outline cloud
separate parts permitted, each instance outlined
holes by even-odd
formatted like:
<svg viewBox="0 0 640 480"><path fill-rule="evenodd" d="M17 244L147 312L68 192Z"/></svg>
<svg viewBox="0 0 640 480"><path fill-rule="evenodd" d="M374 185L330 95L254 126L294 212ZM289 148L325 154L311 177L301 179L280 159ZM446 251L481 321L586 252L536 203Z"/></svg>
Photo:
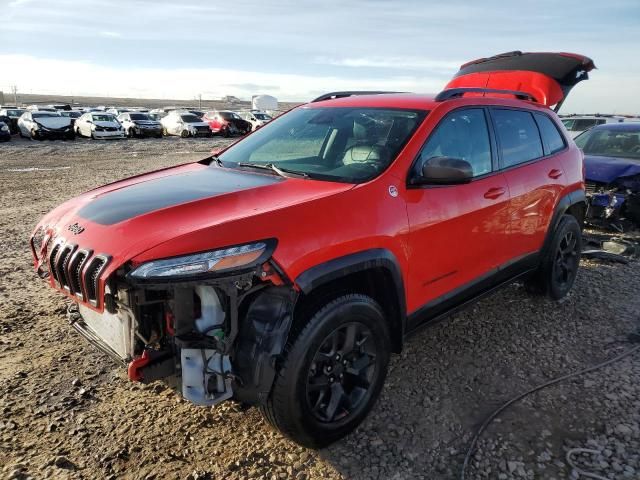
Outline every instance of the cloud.
<svg viewBox="0 0 640 480"><path fill-rule="evenodd" d="M269 87L269 93L284 101L305 101L320 93L341 90L383 90L435 92L442 88L443 81L427 76L387 76L379 79L361 77L353 79L336 76L321 76L310 74L267 73L256 70L244 70L224 68L172 68L114 67L83 61L49 59L23 55L0 55L0 64L5 72L11 72L12 76L5 76L5 83L17 85L21 92L66 95L112 96L154 98L191 99L204 92L211 92L210 99L230 95L248 99L252 95L261 93L265 86ZM56 72L52 76L45 72Z"/></svg>
<svg viewBox="0 0 640 480"><path fill-rule="evenodd" d="M8 7L18 7L32 2L34 0L14 0L8 3Z"/></svg>
<svg viewBox="0 0 640 480"><path fill-rule="evenodd" d="M101 36L111 38L122 38L123 36L121 33L113 31L103 31L99 33Z"/></svg>
<svg viewBox="0 0 640 480"><path fill-rule="evenodd" d="M366 57L344 58L316 57L313 63L324 65L329 65L356 68L412 69L415 70L428 70L453 73L457 71L459 67L465 61L447 61L437 60L421 57Z"/></svg>

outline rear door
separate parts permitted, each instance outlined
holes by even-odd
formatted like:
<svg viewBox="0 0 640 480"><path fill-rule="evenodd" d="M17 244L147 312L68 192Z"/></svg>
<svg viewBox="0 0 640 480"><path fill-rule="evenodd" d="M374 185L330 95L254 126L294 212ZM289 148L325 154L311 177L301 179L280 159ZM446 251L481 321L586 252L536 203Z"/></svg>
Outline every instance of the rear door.
<svg viewBox="0 0 640 480"><path fill-rule="evenodd" d="M495 107L490 110L498 146L500 167L504 174L510 191L510 205L509 212L510 220L509 241L507 245L507 252L511 262L540 251L556 204L562 191L565 180L560 155L567 147L554 122L545 113L533 112L524 109Z"/></svg>
<svg viewBox="0 0 640 480"><path fill-rule="evenodd" d="M409 187L407 191L407 205L410 228L410 254L408 311L428 305L436 304L449 296L489 277L492 272L503 260L507 236L509 195L507 183L503 174L497 171L497 162L492 161L495 148L490 134L487 110L483 108L471 107L455 110L445 115L429 136L416 161L416 166L432 158L447 156L466 160L472 165L474 177L470 183L454 185L426 185Z"/></svg>

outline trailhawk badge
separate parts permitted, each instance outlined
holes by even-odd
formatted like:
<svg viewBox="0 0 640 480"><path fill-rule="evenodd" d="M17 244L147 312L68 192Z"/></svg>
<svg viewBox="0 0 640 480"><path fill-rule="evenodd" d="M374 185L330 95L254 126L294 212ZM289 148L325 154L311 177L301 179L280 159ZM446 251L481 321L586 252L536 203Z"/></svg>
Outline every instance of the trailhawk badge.
<svg viewBox="0 0 640 480"><path fill-rule="evenodd" d="M74 234L75 235L82 233L85 229L85 228L80 225L80 224L76 222L77 223L72 224L68 226L68 230Z"/></svg>

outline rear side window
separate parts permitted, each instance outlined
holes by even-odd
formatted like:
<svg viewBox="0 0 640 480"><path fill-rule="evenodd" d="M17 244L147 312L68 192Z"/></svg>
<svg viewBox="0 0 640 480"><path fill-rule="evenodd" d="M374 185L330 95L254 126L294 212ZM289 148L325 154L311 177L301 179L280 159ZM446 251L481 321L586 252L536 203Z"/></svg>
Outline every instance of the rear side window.
<svg viewBox="0 0 640 480"><path fill-rule="evenodd" d="M564 149L565 145L564 139L558 130L554 122L550 118L543 114L534 114L540 131L541 136L546 147L546 154L553 154Z"/></svg>
<svg viewBox="0 0 640 480"><path fill-rule="evenodd" d="M450 157L465 160L471 164L474 177L486 174L492 171L491 153L489 135L485 115L483 109L467 109L452 112L438 125L423 148L417 165L422 165L430 159L436 157Z"/></svg>
<svg viewBox="0 0 640 480"><path fill-rule="evenodd" d="M495 125L495 129L499 140L502 157L503 168L507 168L522 163L539 158L543 156L543 147L538 129L531 113L517 110L511 110L493 109L492 114Z"/></svg>

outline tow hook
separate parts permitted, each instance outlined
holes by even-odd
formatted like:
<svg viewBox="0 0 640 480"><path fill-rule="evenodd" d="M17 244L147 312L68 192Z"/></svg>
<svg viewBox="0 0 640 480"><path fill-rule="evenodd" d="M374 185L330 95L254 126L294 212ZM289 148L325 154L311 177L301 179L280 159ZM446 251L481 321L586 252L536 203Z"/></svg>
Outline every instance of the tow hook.
<svg viewBox="0 0 640 480"><path fill-rule="evenodd" d="M149 383L175 374L175 361L173 357L173 353L169 351L164 351L144 350L141 356L136 358L129 363L128 368L128 376L130 380L136 382Z"/></svg>
<svg viewBox="0 0 640 480"><path fill-rule="evenodd" d="M128 368L128 376L131 381L138 382L143 381L144 376L142 370L145 366L149 364L151 360L151 357L146 349L141 356L135 359L129 363Z"/></svg>

